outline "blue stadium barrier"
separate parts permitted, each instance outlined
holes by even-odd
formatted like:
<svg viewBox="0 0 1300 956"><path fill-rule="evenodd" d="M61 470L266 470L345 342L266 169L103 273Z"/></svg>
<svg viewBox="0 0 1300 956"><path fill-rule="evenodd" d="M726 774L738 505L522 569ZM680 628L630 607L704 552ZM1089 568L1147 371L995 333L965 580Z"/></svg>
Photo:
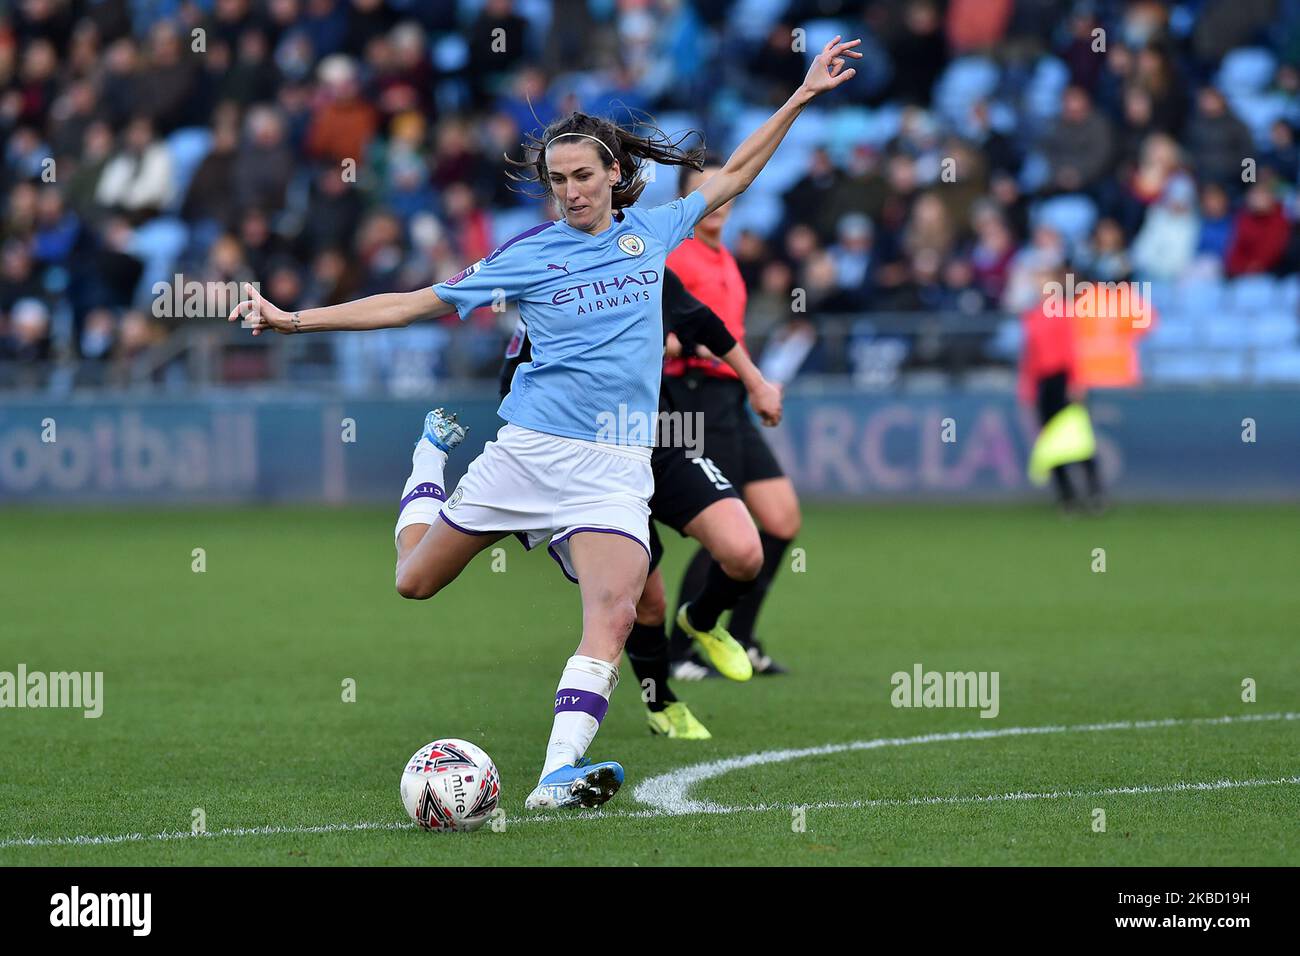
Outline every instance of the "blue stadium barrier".
<svg viewBox="0 0 1300 956"><path fill-rule="evenodd" d="M205 401L133 400L99 397L82 402L11 400L0 409L0 505L184 504L396 502L425 411L436 401L253 398L233 393ZM1008 500L1044 497L1025 480L1025 462L1034 431L1032 417L1006 394L942 393L913 396L832 391L789 395L785 424L767 434L803 496L811 500ZM1099 391L1090 400L1104 473L1117 498L1133 500L1300 500L1300 391L1279 389ZM440 395L471 427L468 443L452 456L448 479L452 484L500 424L492 398L465 401ZM1242 441L1245 418L1255 421L1256 441ZM942 442L946 418L954 420L956 442ZM355 441L344 441L350 419ZM1300 359L1297 352L1285 355L1293 367Z"/></svg>

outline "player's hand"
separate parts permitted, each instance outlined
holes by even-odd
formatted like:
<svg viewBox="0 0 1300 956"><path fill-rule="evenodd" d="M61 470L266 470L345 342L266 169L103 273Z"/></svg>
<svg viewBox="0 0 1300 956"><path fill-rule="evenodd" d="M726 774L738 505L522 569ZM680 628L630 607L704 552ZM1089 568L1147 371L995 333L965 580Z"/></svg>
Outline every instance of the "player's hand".
<svg viewBox="0 0 1300 956"><path fill-rule="evenodd" d="M834 89L855 75L856 70L852 68L844 69L846 58L862 59L862 53L853 49L861 43L860 38L849 41L841 42L841 36L837 35L824 46L822 50L814 59L802 85L803 91L814 97Z"/></svg>
<svg viewBox="0 0 1300 956"><path fill-rule="evenodd" d="M252 329L252 333L255 337L263 331L271 330L284 334L291 334L299 330L295 319L296 313L288 313L269 302L254 285L245 282L244 289L250 298L239 302L228 317L228 321L242 320L243 327Z"/></svg>
<svg viewBox="0 0 1300 956"><path fill-rule="evenodd" d="M682 352L682 345L679 339L674 332L668 332L665 341L665 356L669 358L676 358L681 356Z"/></svg>
<svg viewBox="0 0 1300 956"><path fill-rule="evenodd" d="M783 399L781 387L765 379L761 380L748 390L750 404L766 426L773 427L780 423L782 416L782 407Z"/></svg>

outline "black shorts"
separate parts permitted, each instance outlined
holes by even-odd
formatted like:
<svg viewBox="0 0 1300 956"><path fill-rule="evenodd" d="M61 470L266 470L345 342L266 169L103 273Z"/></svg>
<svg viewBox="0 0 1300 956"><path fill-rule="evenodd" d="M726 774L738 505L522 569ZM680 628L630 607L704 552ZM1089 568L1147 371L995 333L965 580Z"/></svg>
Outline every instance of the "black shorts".
<svg viewBox="0 0 1300 956"><path fill-rule="evenodd" d="M739 497L735 485L708 457L687 457L687 449L680 447L656 447L652 455L652 469L654 477L654 492L649 502L651 514L654 519L683 534L685 526L703 510L717 501Z"/></svg>
<svg viewBox="0 0 1300 956"><path fill-rule="evenodd" d="M738 489L757 481L783 477L784 472L748 411L746 390L739 380L687 375L680 377L664 377L662 386L664 405L671 411L687 413L700 412L703 416L703 444L701 451Z"/></svg>
<svg viewBox="0 0 1300 956"><path fill-rule="evenodd" d="M1069 404L1067 374L1062 372L1039 379L1037 393L1037 407L1041 424L1045 426L1048 421Z"/></svg>

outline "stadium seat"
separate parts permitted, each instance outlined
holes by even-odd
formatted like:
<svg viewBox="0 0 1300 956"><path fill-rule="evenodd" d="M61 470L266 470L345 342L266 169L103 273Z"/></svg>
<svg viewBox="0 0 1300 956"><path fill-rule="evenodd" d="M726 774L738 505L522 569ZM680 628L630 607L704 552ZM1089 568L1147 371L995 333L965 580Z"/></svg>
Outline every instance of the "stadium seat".
<svg viewBox="0 0 1300 956"><path fill-rule="evenodd" d="M901 125L902 110L898 106L886 104L877 109L869 111L866 115L866 122L861 134L860 142L880 150L899 133Z"/></svg>
<svg viewBox="0 0 1300 956"><path fill-rule="evenodd" d="M785 0L738 0L730 18L731 25L746 40L756 43L764 40L774 24L778 21L789 5Z"/></svg>
<svg viewBox="0 0 1300 956"><path fill-rule="evenodd" d="M972 107L977 101L991 97L996 90L1000 77L997 66L991 59L981 56L965 56L951 62L936 84L934 91L934 106L952 125L962 125Z"/></svg>
<svg viewBox="0 0 1300 956"><path fill-rule="evenodd" d="M166 137L166 145L172 161L175 188L171 199L165 208L170 212L178 213L183 205L192 177L211 149L213 138L212 130L204 127L185 127L176 130Z"/></svg>
<svg viewBox="0 0 1300 956"><path fill-rule="evenodd" d="M511 238L538 224L541 220L538 209L531 207L524 207L517 209L507 210L495 213L491 219L492 239L494 247L499 246Z"/></svg>
<svg viewBox="0 0 1300 956"><path fill-rule="evenodd" d="M432 63L442 73L451 74L465 69L469 59L469 48L464 38L456 33L447 33L440 36L434 43L432 49Z"/></svg>
<svg viewBox="0 0 1300 956"><path fill-rule="evenodd" d="M783 214L783 207L779 196L769 193L755 192L751 189L738 198L726 226L726 236L737 236L745 229L751 230L761 236L769 236L781 221Z"/></svg>
<svg viewBox="0 0 1300 956"><path fill-rule="evenodd" d="M1279 280L1277 290L1279 298L1278 304L1293 311L1300 308L1300 275L1293 274Z"/></svg>
<svg viewBox="0 0 1300 956"><path fill-rule="evenodd" d="M1158 313L1163 316L1174 311L1178 308L1177 287L1174 282L1165 280L1151 280L1150 285L1150 298Z"/></svg>
<svg viewBox="0 0 1300 956"><path fill-rule="evenodd" d="M1297 343L1297 338L1300 333L1300 319L1292 312L1274 310L1249 318L1246 324L1247 340L1249 344L1259 349L1269 349L1294 347Z"/></svg>
<svg viewBox="0 0 1300 956"><path fill-rule="evenodd" d="M1253 370L1253 378L1256 383L1264 384L1281 383L1300 383L1300 349L1293 348L1265 351L1257 354Z"/></svg>
<svg viewBox="0 0 1300 956"><path fill-rule="evenodd" d="M1248 336L1247 321L1241 313L1234 311L1204 316L1201 326L1204 344L1210 348L1228 350L1241 348L1245 346Z"/></svg>
<svg viewBox="0 0 1300 956"><path fill-rule="evenodd" d="M1060 195L1039 203L1030 211L1034 225L1049 225L1059 233L1071 247L1076 247L1086 241L1097 218L1097 208L1092 199L1082 194Z"/></svg>
<svg viewBox="0 0 1300 956"><path fill-rule="evenodd" d="M1054 57L1044 56L1038 60L1033 71L1024 99L1029 114L1040 123L1052 120L1059 114L1062 95L1069 81L1069 69L1061 60Z"/></svg>
<svg viewBox="0 0 1300 956"><path fill-rule="evenodd" d="M1243 47L1228 52L1223 59L1215 79L1215 84L1229 98L1242 94L1260 93L1270 83L1277 67L1276 59L1268 49L1259 47Z"/></svg>
<svg viewBox="0 0 1300 956"><path fill-rule="evenodd" d="M1199 277L1179 283L1178 290L1178 299L1181 309L1189 314L1204 315L1220 312L1224 305L1224 283L1217 279Z"/></svg>
<svg viewBox="0 0 1300 956"><path fill-rule="evenodd" d="M1233 280L1229 283L1228 304L1233 311L1256 313L1274 306L1278 302L1279 294L1276 280L1270 275L1260 274L1243 276Z"/></svg>
<svg viewBox="0 0 1300 956"><path fill-rule="evenodd" d="M1161 318L1143 341L1151 350L1172 351L1192 349L1202 344L1202 333L1197 317L1180 312L1162 312Z"/></svg>
<svg viewBox="0 0 1300 956"><path fill-rule="evenodd" d="M874 112L863 107L847 107L833 111L828 115L825 130L825 143L832 156L839 162L843 163L855 147L875 144L876 115L884 110Z"/></svg>
<svg viewBox="0 0 1300 956"><path fill-rule="evenodd" d="M1263 147L1269 143L1271 127L1275 121L1286 118L1290 106L1284 94L1274 93L1251 93L1235 95L1229 98L1230 107L1238 117L1249 129L1257 145Z"/></svg>

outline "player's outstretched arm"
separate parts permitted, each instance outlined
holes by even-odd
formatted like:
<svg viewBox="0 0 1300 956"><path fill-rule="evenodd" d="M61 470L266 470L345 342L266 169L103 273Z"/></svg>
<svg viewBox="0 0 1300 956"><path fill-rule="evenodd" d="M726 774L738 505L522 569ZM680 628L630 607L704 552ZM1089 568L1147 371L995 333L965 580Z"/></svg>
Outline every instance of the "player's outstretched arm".
<svg viewBox="0 0 1300 956"><path fill-rule="evenodd" d="M860 39L842 42L837 34L814 59L802 85L768 120L738 146L721 171L705 182L699 190L708 202L703 215L708 215L747 189L770 159L777 147L806 105L819 95L834 89L855 75L855 68L843 69L847 58L861 58L862 54L852 48L860 45Z"/></svg>
<svg viewBox="0 0 1300 956"><path fill-rule="evenodd" d="M252 284L245 284L245 291L251 297L237 304L229 316L228 321L242 320L255 336L264 331L274 331L283 334L324 331L356 331L404 327L414 322L451 313L456 307L440 298L431 288L402 293L384 293L330 306L292 312L288 312L272 304Z"/></svg>

